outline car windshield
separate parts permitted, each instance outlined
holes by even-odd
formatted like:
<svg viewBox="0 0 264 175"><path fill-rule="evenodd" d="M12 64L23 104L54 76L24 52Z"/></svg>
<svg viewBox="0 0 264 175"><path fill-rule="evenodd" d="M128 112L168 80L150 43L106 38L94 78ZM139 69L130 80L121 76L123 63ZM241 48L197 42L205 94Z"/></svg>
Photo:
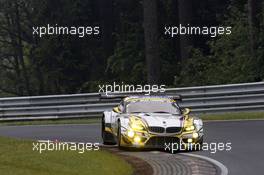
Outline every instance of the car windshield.
<svg viewBox="0 0 264 175"><path fill-rule="evenodd" d="M132 102L128 104L127 103L126 109L126 113L166 113L179 115L180 113L180 111L178 107L175 103L158 101L139 101L137 102Z"/></svg>

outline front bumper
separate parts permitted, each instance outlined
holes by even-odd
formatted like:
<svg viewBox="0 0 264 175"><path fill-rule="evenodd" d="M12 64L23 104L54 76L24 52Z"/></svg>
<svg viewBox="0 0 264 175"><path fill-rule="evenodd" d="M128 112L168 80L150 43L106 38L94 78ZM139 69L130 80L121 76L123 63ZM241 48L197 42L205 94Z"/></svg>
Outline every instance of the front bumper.
<svg viewBox="0 0 264 175"><path fill-rule="evenodd" d="M183 132L175 134L160 134L156 133L140 132L135 132L135 134L133 137L129 137L126 132L123 132L121 138L121 146L125 147L146 148L151 148L164 149L169 145L173 145L177 144L180 146L186 147L190 144L196 144L200 143L203 137L203 135L202 130L198 132L196 131ZM199 136L193 137L195 132ZM134 138L138 137L137 138L137 139Z"/></svg>

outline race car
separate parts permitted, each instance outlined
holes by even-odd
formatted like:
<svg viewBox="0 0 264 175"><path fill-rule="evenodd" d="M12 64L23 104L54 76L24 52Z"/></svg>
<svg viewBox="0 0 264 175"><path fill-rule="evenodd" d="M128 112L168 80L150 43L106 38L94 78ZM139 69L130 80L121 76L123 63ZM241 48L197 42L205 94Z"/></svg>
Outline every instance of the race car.
<svg viewBox="0 0 264 175"><path fill-rule="evenodd" d="M172 143L183 144L186 148L193 144L203 144L203 123L201 119L196 117L192 117L189 115L190 109L186 108L182 110L178 104L178 100L181 100L180 96L166 96L140 95L138 96L128 96L123 98L118 106L113 108L111 111L104 111L102 119L102 138L104 144L117 144L119 148L127 147L144 148L163 148L167 145Z"/></svg>

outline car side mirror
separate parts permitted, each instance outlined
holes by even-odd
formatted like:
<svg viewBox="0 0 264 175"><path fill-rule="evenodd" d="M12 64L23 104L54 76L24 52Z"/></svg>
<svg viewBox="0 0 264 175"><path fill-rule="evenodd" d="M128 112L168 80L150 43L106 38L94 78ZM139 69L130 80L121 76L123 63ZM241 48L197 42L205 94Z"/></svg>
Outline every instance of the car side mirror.
<svg viewBox="0 0 264 175"><path fill-rule="evenodd" d="M117 107L119 106L115 107L114 106L113 111L117 113L121 113L121 111L119 107Z"/></svg>
<svg viewBox="0 0 264 175"><path fill-rule="evenodd" d="M192 109L186 108L185 107L183 111L182 111L184 116L188 116L190 114L191 110Z"/></svg>

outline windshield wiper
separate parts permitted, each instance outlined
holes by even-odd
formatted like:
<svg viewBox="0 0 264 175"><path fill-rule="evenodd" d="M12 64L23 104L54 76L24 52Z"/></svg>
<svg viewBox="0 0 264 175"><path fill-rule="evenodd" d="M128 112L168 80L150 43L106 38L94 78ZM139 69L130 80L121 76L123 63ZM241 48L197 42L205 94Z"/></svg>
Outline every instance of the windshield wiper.
<svg viewBox="0 0 264 175"><path fill-rule="evenodd" d="M162 111L156 111L152 113L167 113L172 114L170 112Z"/></svg>
<svg viewBox="0 0 264 175"><path fill-rule="evenodd" d="M144 112L140 111L142 112L136 111L131 112L129 113L158 113L169 114L173 114L177 115L174 113L172 113L164 111L160 111L148 112Z"/></svg>

